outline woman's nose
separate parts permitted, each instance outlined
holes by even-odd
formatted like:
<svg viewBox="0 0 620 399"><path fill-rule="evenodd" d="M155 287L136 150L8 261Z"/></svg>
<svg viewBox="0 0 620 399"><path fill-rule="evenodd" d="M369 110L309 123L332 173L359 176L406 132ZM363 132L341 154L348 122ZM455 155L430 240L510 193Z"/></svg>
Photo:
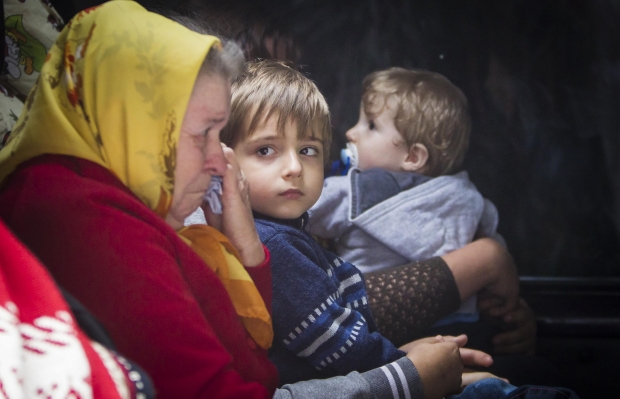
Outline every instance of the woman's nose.
<svg viewBox="0 0 620 399"><path fill-rule="evenodd" d="M212 175L224 175L226 170L227 164L223 151L221 143L219 139L219 135L215 136L217 137L212 137L206 140L205 146L203 150L205 159L205 169Z"/></svg>

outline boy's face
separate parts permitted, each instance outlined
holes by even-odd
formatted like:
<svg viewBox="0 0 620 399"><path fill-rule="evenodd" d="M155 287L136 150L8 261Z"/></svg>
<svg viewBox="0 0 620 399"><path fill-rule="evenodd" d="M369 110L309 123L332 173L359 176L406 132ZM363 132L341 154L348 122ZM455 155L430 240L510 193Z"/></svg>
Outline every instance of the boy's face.
<svg viewBox="0 0 620 399"><path fill-rule="evenodd" d="M348 140L356 146L358 155L358 163L357 167L362 170L378 167L392 171L401 171L403 162L408 158L408 150L403 138L394 125L394 119L393 111L387 106L373 119L369 119L361 105L360 110L360 115L358 123L347 131L346 136Z"/></svg>
<svg viewBox="0 0 620 399"><path fill-rule="evenodd" d="M278 115L273 115L265 124L245 140L240 142L233 148L241 169L245 175L250 187L250 201L253 210L268 216L281 219L293 219L299 217L317 201L321 193L323 184L323 145L319 138L297 139L297 123L287 122L284 135L278 134L277 127Z"/></svg>

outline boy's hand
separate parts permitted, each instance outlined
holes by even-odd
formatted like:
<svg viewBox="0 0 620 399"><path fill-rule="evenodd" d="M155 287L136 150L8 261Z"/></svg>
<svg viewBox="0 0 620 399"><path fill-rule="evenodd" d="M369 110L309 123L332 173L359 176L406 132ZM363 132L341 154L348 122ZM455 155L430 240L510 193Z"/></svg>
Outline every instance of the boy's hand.
<svg viewBox="0 0 620 399"><path fill-rule="evenodd" d="M498 354L520 354L533 355L535 350L536 341L537 327L534 313L523 299L519 298L517 308L505 314L502 318L502 323L506 331L496 335L493 339L494 350Z"/></svg>
<svg viewBox="0 0 620 399"><path fill-rule="evenodd" d="M460 388L463 369L463 365L461 361L458 346L453 342L448 341L444 342L435 341L434 343L428 341L424 341L415 346L413 350L407 353L407 357L413 362L420 376L422 383L426 399L439 399L449 394L458 392Z"/></svg>
<svg viewBox="0 0 620 399"><path fill-rule="evenodd" d="M482 367L489 367L493 362L491 356L483 352L462 347L467 343L467 336L461 335L456 337L439 335L434 337L420 339L404 345L400 349L407 352L407 356L417 368L423 383L426 398L442 397L448 394L457 392L461 385L457 386L455 381L464 378L467 384L492 375L493 374L483 372L465 376L462 371L460 378L452 374L458 370L463 370L463 365ZM432 367L432 362L437 362L436 367ZM457 359L453 356L458 353Z"/></svg>
<svg viewBox="0 0 620 399"><path fill-rule="evenodd" d="M435 337L422 338L411 342L400 347L399 349L405 352L412 352L418 345L426 343L453 342L458 346L461 357L462 363L467 366L478 367L489 367L493 362L492 357L486 353L481 351L467 348L463 348L469 339L463 334L458 336L445 336L439 335Z"/></svg>
<svg viewBox="0 0 620 399"><path fill-rule="evenodd" d="M257 232L255 226L249 199L249 186L236 160L232 149L222 145L224 154L228 163L222 185L222 215L217 215L212 213L209 206L203 206L207 223L221 231L230 241L240 254L242 264L247 267L260 265L265 259L264 251Z"/></svg>

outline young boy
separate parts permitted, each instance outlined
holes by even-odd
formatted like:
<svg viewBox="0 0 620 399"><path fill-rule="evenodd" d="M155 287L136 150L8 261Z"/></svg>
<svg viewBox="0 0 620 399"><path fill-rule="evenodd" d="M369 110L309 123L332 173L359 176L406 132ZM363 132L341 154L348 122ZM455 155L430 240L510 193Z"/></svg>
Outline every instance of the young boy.
<svg viewBox="0 0 620 399"><path fill-rule="evenodd" d="M401 358L406 354L377 332L370 312L362 275L355 267L320 247L304 229L307 218L306 212L319 198L323 184L324 159L331 137L330 115L326 102L314 84L300 73L277 62L263 61L250 64L247 71L233 83L230 120L222 134L222 141L233 149L237 160L250 186L250 199L260 239L270 249L273 281L273 317L274 339L269 358L277 365L281 384L374 369Z"/></svg>
<svg viewBox="0 0 620 399"><path fill-rule="evenodd" d="M478 237L490 237L504 243L496 231L498 220L497 210L491 202L483 198L470 181L465 170L457 173L467 150L470 131L470 121L466 99L462 92L442 75L428 71L391 68L370 74L364 80L359 121L346 134L354 168L346 175L326 179L321 197L311 210L308 231L315 236L333 240L338 255L357 266L363 273L442 255L462 247ZM472 297L465 301L459 311L438 323L442 325L458 322L477 322L476 298Z"/></svg>

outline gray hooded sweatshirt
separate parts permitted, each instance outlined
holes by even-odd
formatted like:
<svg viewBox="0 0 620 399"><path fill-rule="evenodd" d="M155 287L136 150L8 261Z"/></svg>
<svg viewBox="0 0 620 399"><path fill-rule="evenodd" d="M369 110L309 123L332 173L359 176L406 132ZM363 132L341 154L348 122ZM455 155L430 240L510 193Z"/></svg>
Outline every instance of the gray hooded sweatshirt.
<svg viewBox="0 0 620 399"><path fill-rule="evenodd" d="M491 237L505 245L503 238L497 233L498 213L494 205L480 194L465 172L433 178L409 172L392 172L377 168L362 171L353 167L346 176L330 177L325 180L321 197L308 213L310 218L307 228L310 234L334 241L337 255L356 266L364 273L442 255L462 247L479 237ZM468 313L475 311L475 299L471 299L459 312Z"/></svg>

